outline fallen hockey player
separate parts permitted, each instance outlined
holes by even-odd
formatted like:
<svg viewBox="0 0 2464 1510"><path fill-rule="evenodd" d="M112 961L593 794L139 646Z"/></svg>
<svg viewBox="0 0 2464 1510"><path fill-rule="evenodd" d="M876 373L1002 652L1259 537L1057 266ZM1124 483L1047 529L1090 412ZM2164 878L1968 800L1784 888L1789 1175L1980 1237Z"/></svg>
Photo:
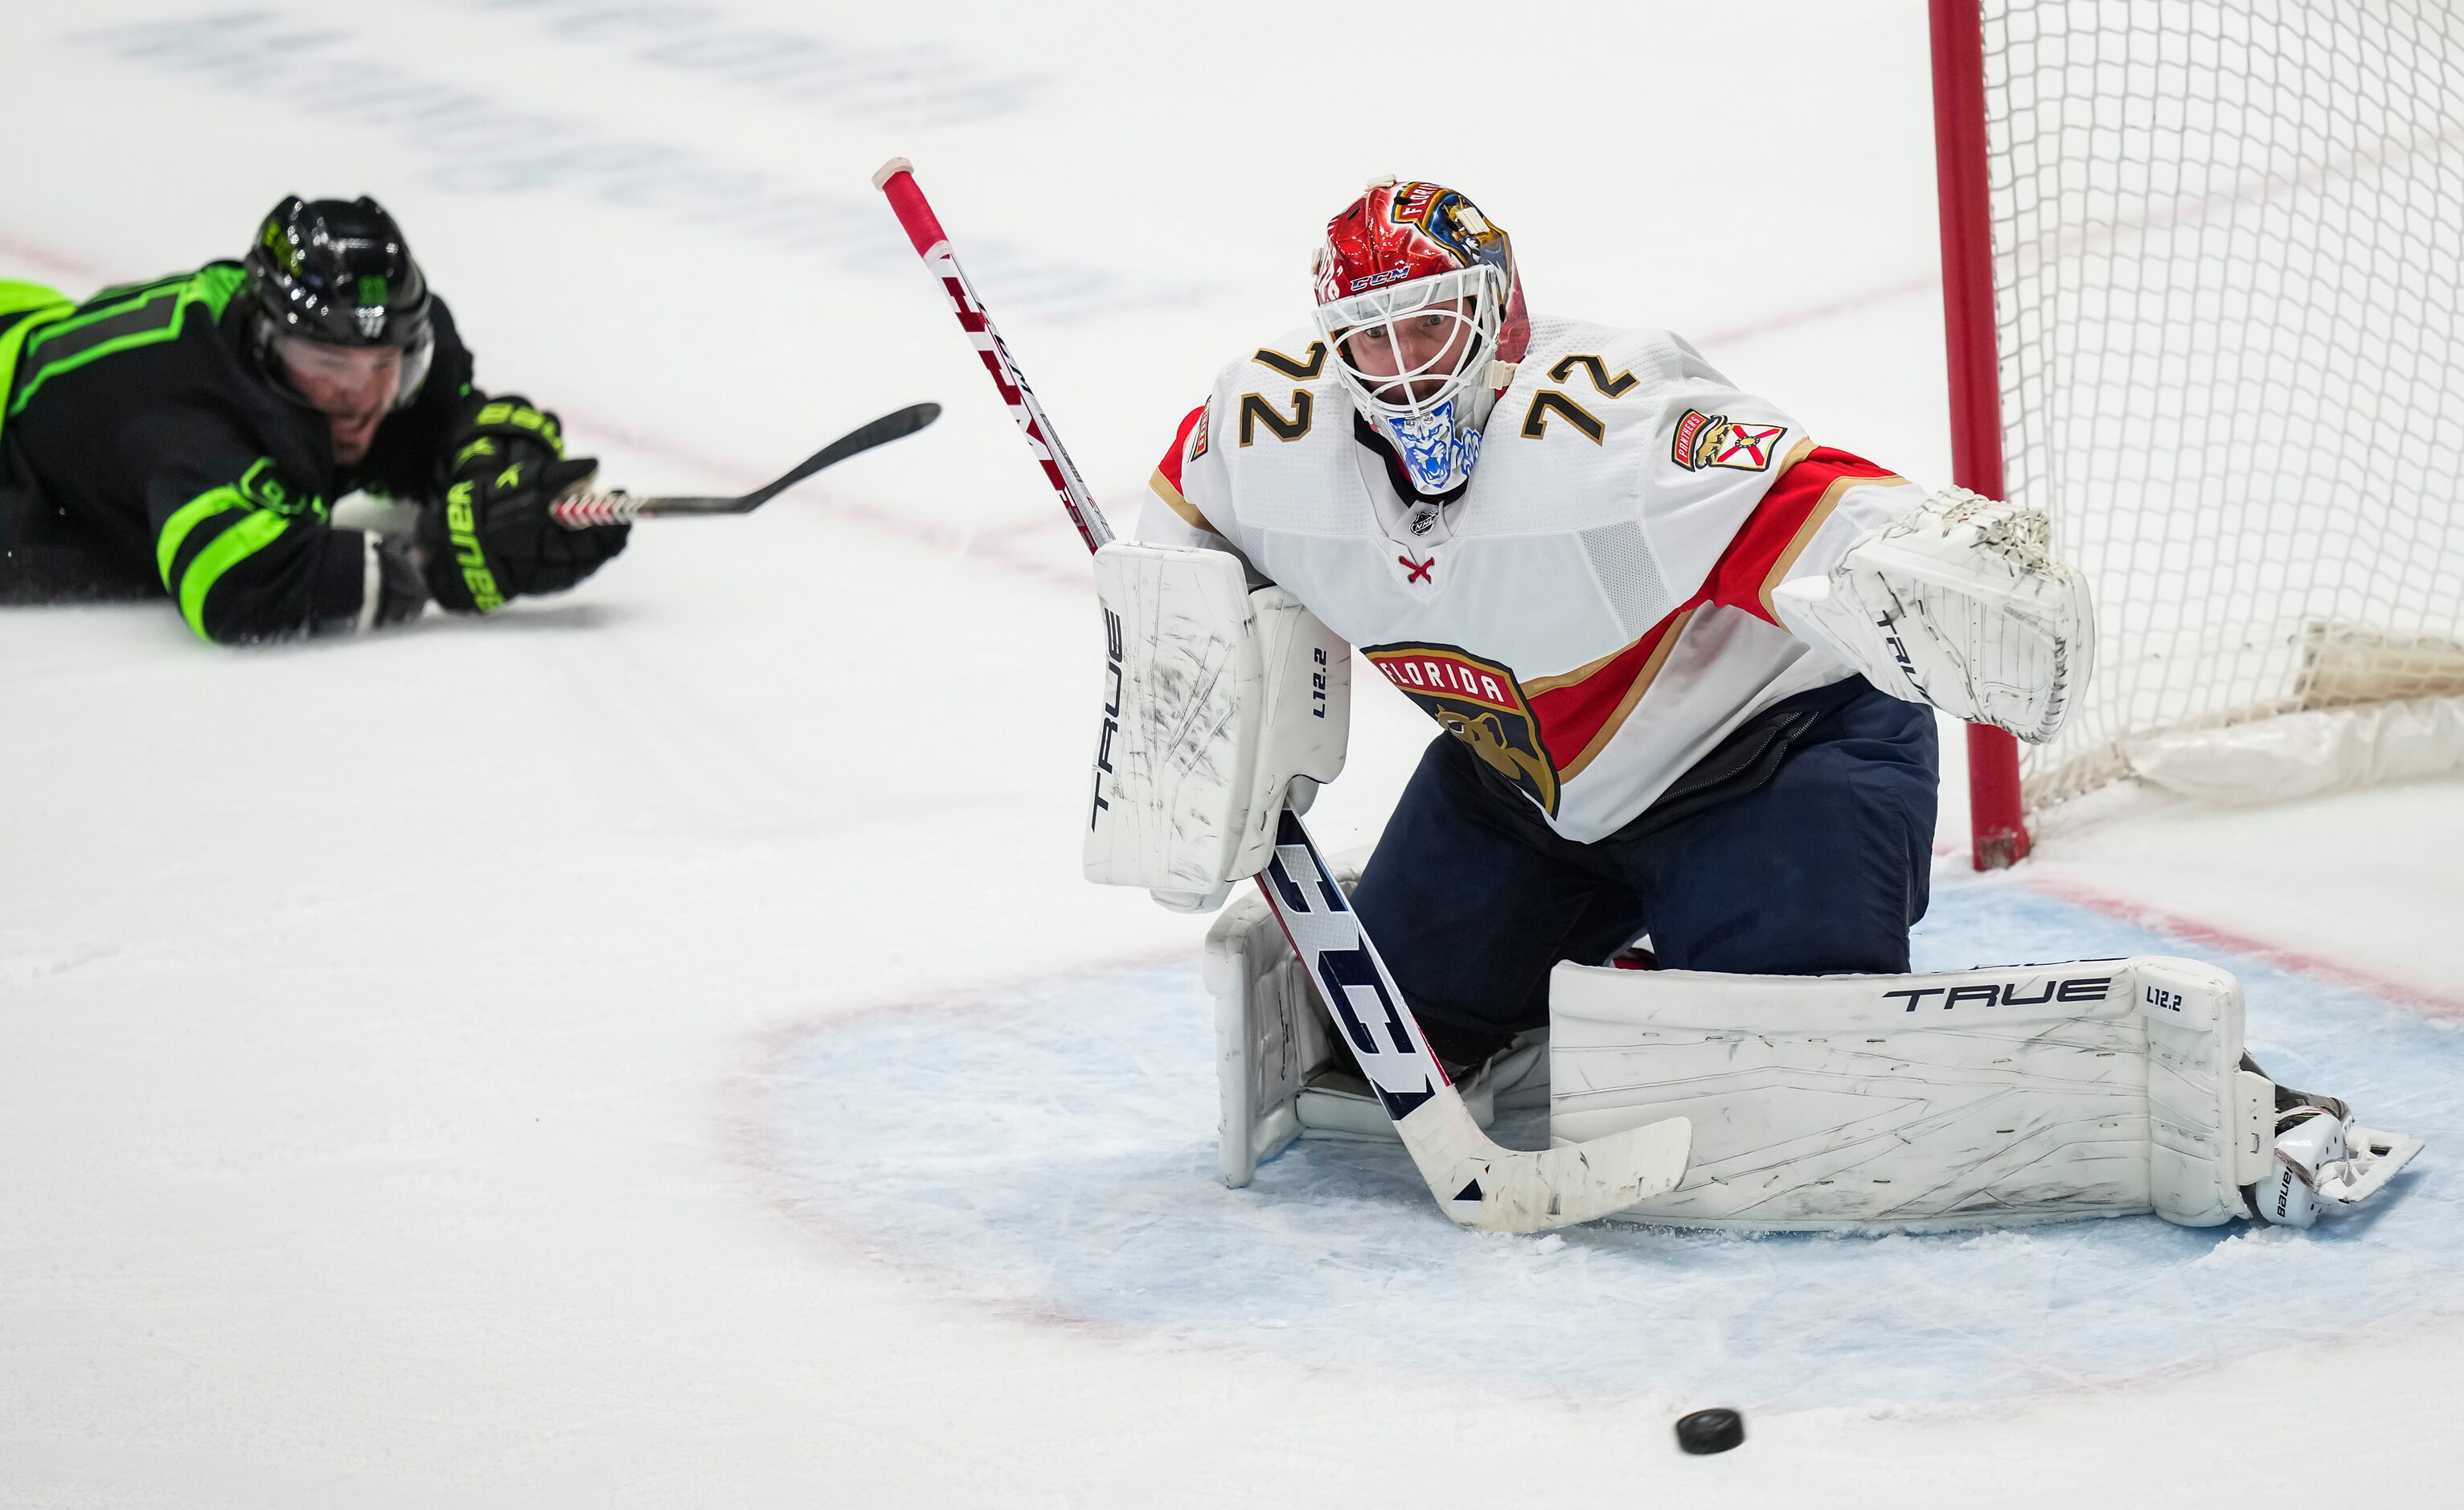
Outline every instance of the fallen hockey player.
<svg viewBox="0 0 2464 1510"><path fill-rule="evenodd" d="M476 389L472 358L390 216L371 199L305 201L293 196L267 215L242 261L217 261L147 284L108 289L79 305L34 284L0 283L0 601L166 597L196 634L220 643L361 632L418 616L431 600L453 612L489 613L514 598L574 587L625 548L627 524L566 528L552 522L550 504L595 474L595 461L566 455L557 418L519 396ZM419 506L417 528L402 541L331 523L332 502L358 489Z"/></svg>
<svg viewBox="0 0 2464 1510"><path fill-rule="evenodd" d="M1794 417L1730 384L1676 336L1529 316L1507 237L1458 191L1388 180L1335 215L1316 258L1316 321L1226 366L1164 456L1138 534L1095 558L1111 640L1088 874L1210 910L1275 854L1277 819L1342 767L1351 647L1441 725L1351 895L1426 1042L1484 1125L1501 1100L1546 1096L1559 1144L1681 1117L1694 1129L1683 1182L1622 1213L1639 1219L1761 1228L1941 1229L2150 1211L2189 1226L2254 1217L2298 1226L2379 1190L2419 1144L2356 1126L2342 1102L2276 1086L2242 1052L2242 997L2229 974L2188 960L2142 959L1909 976L1909 927L1925 914L1936 803L1935 708L2037 742L2053 737L2090 673L2095 632L2085 585L2053 554L2043 516L1961 491L1933 493L1815 438ZM1222 1177L1235 1186L1300 1131L1391 1138L1401 1112L1354 1075L1347 1045L1380 1054L1351 981L1305 970L1265 900L1229 909L1209 936L1223 1100ZM1602 967L1645 937L1657 970Z"/></svg>

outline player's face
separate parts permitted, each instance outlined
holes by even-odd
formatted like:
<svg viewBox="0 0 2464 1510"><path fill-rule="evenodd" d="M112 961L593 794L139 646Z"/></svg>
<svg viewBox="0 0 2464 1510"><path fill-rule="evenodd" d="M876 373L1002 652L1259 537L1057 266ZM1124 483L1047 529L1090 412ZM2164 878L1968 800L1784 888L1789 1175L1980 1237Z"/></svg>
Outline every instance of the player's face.
<svg viewBox="0 0 2464 1510"><path fill-rule="evenodd" d="M286 378L302 398L327 416L336 460L347 466L364 458L383 421L401 390L404 353L392 348L342 348L297 339L277 340L275 346Z"/></svg>
<svg viewBox="0 0 2464 1510"><path fill-rule="evenodd" d="M1344 339L1344 351L1352 366L1367 380L1379 399L1394 403L1419 403L1438 398L1464 359L1477 333L1464 300L1446 300L1353 332ZM1395 383L1377 384L1379 378L1394 378Z"/></svg>

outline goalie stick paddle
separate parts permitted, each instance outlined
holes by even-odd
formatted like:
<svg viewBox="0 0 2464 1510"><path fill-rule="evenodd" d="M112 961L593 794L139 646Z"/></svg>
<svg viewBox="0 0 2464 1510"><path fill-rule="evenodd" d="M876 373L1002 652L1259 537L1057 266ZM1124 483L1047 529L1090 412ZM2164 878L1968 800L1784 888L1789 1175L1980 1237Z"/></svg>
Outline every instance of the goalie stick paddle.
<svg viewBox="0 0 2464 1510"><path fill-rule="evenodd" d="M864 452L922 430L942 412L937 403L925 402L886 414L839 438L777 479L753 492L736 497L657 496L637 497L622 492L571 495L551 504L551 515L559 524L571 529L627 522L644 516L744 514L757 509L781 493L819 472Z"/></svg>
<svg viewBox="0 0 2464 1510"><path fill-rule="evenodd" d="M1461 1225L1486 1231L1530 1232L1593 1220L1676 1187L1690 1153L1691 1121L1676 1118L1583 1143L1533 1151L1504 1149L1484 1133L1435 1056L1400 990L1297 814L1281 813L1273 858L1256 879L1442 1210ZM874 177L929 271L933 273L1067 515L1092 552L1115 538L956 259L948 237L903 159L891 159Z"/></svg>

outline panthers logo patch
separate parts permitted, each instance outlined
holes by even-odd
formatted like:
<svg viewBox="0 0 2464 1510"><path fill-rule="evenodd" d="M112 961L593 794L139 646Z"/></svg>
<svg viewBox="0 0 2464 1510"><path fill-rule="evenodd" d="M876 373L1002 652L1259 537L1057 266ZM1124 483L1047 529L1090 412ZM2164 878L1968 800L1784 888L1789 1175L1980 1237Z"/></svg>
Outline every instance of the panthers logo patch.
<svg viewBox="0 0 2464 1510"><path fill-rule="evenodd" d="M1675 464L1689 471L1717 467L1751 471L1767 470L1779 454L1779 443L1788 432L1785 426L1733 421L1727 415L1711 415L1690 409L1680 417L1673 435L1671 456Z"/></svg>
<svg viewBox="0 0 2464 1510"><path fill-rule="evenodd" d="M1558 811L1560 780L1524 690L1508 668L1469 655L1457 647L1439 645L1389 645L1364 648L1362 655L1388 679L1449 733L1463 741L1484 763L1514 785L1552 818Z"/></svg>

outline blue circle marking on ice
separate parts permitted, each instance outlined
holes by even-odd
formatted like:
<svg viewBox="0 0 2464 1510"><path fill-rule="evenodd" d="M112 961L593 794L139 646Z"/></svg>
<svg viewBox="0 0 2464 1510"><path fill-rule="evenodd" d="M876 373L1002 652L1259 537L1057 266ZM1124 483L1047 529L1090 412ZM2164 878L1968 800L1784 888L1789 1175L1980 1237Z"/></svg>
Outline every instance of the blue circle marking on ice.
<svg viewBox="0 0 2464 1510"><path fill-rule="evenodd" d="M772 1136L802 1194L870 1238L934 1265L970 1294L1089 1321L1331 1361L1369 1360L1595 1396L1665 1390L1766 1408L1975 1401L2199 1364L2464 1302L2464 1192L2444 1177L2442 1151L2464 1145L2464 1033L2366 994L2208 951L2245 984L2253 1054L2285 1082L2347 1098L2366 1124L2425 1136L2431 1148L2366 1210L2304 1232L2240 1226L2185 1231L2149 1216L1980 1234L1749 1237L1600 1224L1529 1238L1468 1233L1440 1215L1399 1145L1304 1141L1263 1166L1245 1190L1217 1182L1211 1010L1193 964L1027 989L962 1010L909 1010L822 1024L788 1052ZM2200 951L2142 928L2008 885L1946 888L1916 940L1921 970L2005 961Z"/></svg>

